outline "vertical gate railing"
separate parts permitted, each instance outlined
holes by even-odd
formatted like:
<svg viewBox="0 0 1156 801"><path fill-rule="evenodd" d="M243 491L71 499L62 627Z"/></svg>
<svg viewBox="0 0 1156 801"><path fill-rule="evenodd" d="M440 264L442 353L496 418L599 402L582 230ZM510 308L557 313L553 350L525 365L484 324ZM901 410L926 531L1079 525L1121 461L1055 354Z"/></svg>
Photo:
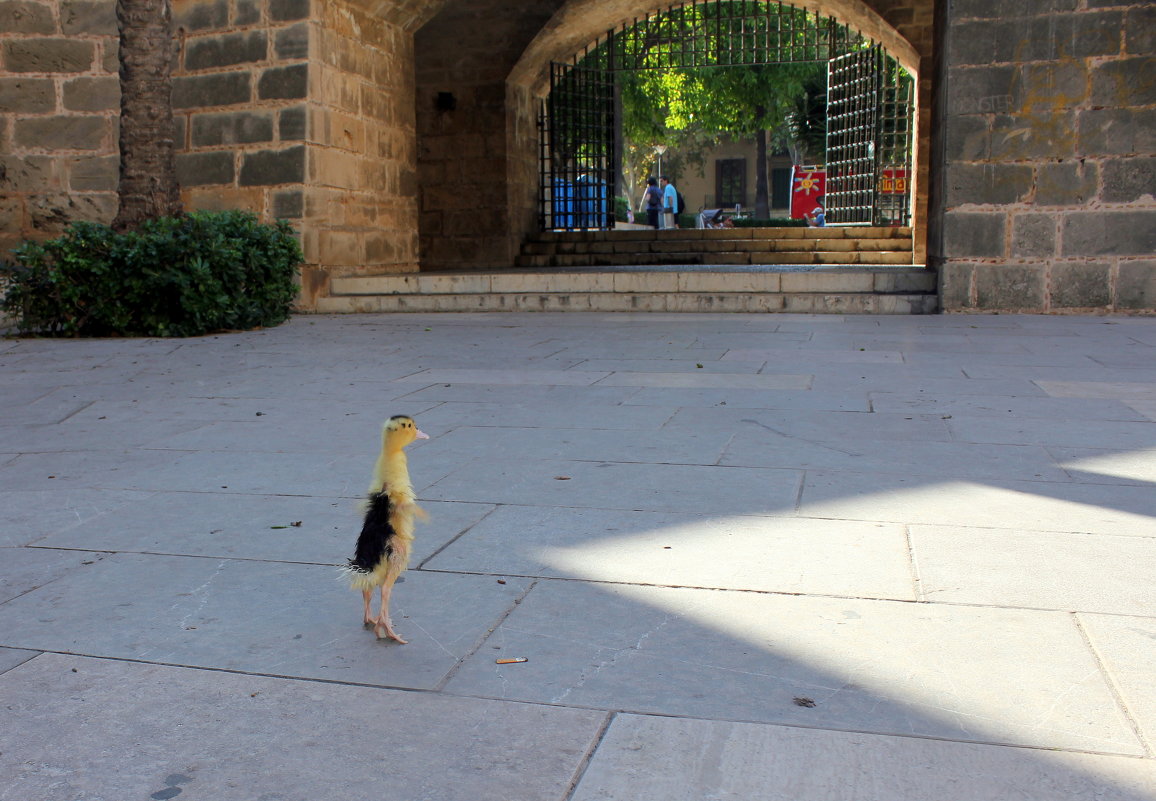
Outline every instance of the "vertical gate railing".
<svg viewBox="0 0 1156 801"><path fill-rule="evenodd" d="M880 177L875 205L874 225L910 225L913 178L911 174L913 135L914 80L893 58L884 57L881 67L879 118L876 136Z"/></svg>
<svg viewBox="0 0 1156 801"><path fill-rule="evenodd" d="M542 201L540 217L543 230L607 229L614 225L614 195L618 164L615 145L614 77L609 65L582 66L553 63L551 67L551 91L540 113L540 133L543 144L540 195Z"/></svg>
<svg viewBox="0 0 1156 801"><path fill-rule="evenodd" d="M882 50L875 46L832 57L828 62L825 211L828 224L872 224L879 177L876 141L879 106L879 64Z"/></svg>

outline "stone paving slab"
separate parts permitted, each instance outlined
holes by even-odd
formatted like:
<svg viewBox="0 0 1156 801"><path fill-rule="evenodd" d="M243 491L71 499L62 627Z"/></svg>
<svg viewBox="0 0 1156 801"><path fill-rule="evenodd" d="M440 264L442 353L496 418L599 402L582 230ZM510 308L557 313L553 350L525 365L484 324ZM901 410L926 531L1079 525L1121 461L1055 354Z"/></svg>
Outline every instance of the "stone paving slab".
<svg viewBox="0 0 1156 801"><path fill-rule="evenodd" d="M1105 664L1106 673L1122 697L1132 719L1147 743L1150 753L1156 742L1156 672L1152 669L1156 661L1156 617L1143 618L1094 614L1080 614L1078 618L1098 656Z"/></svg>
<svg viewBox="0 0 1156 801"><path fill-rule="evenodd" d="M1088 420L1144 421L1144 417L1123 402L1112 400L1073 398L1019 398L1003 396L988 397L973 395L962 397L922 396L914 398L883 392L870 392L872 411L949 415L951 419L962 418L1034 418L1068 420Z"/></svg>
<svg viewBox="0 0 1156 801"><path fill-rule="evenodd" d="M23 595L71 574L82 566L96 563L108 555L103 553L66 551L34 548L0 548L0 604Z"/></svg>
<svg viewBox="0 0 1156 801"><path fill-rule="evenodd" d="M1149 421L1123 421L1108 419L1078 419L1079 425L1057 426L1054 420L1026 418L998 419L987 417L958 417L945 422L955 439L976 443L1017 444L1039 444L1080 448L1105 448L1123 450L1156 447L1156 433Z"/></svg>
<svg viewBox="0 0 1156 801"><path fill-rule="evenodd" d="M1134 401L1128 401L1127 404L1149 420L1156 421L1156 400L1138 400Z"/></svg>
<svg viewBox="0 0 1156 801"><path fill-rule="evenodd" d="M666 359L591 359L580 362L570 369L585 371L603 371L617 374L650 373L679 373L696 374L700 373L733 375L738 374L756 374L766 361L762 359L749 360L721 359L698 361L687 359L668 358ZM728 357L734 352L728 352Z"/></svg>
<svg viewBox="0 0 1156 801"><path fill-rule="evenodd" d="M1067 753L774 726L629 715L617 716L584 774L573 800L690 801L718 798L769 801L923 801L942 798L975 801L1096 799L1100 801L1149 801L1156 778L1152 763L1125 757Z"/></svg>
<svg viewBox="0 0 1156 801"><path fill-rule="evenodd" d="M463 402L518 406L521 413L526 413L539 407L578 402L580 410L583 405L614 407L637 395L639 390L633 387L610 387L600 386L578 387L543 385L502 385L467 383L433 383L418 389L408 388L408 392L399 399L400 403L433 401L446 402ZM670 401L645 405L668 406Z"/></svg>
<svg viewBox="0 0 1156 801"><path fill-rule="evenodd" d="M710 373L652 372L615 372L599 381L599 386L625 386L679 388L718 388L784 390L804 390L810 388L811 376L806 374L778 373L774 374Z"/></svg>
<svg viewBox="0 0 1156 801"><path fill-rule="evenodd" d="M268 330L181 340L0 340L0 704L31 738L0 740L0 799L51 801L142 798L373 797L563 801L741 798L1003 801L1007 799L1155 801L1156 701L1152 582L1156 526L1156 326L1151 319L1066 316L878 316L623 313L306 316ZM410 447L411 476L432 521L418 528L411 568L395 592L394 620L410 645L379 643L360 626L360 600L332 566L350 555L385 416L412 413L432 438ZM204 688L276 706L252 717Z"/></svg>
<svg viewBox="0 0 1156 801"><path fill-rule="evenodd" d="M485 648L463 665L446 686L451 693L574 706L680 716L800 725L810 727L1137 755L1145 752L1072 620L1062 613L874 601L542 580L486 642L505 654L528 657L527 663L496 666Z"/></svg>
<svg viewBox="0 0 1156 801"><path fill-rule="evenodd" d="M902 364L905 356L899 351L875 351L839 349L827 349L808 347L806 351L807 364L831 365ZM772 349L744 348L732 348L721 358L724 363L735 361L742 363L760 361L767 365L796 364L801 360L804 339L800 338L795 347L780 347Z"/></svg>
<svg viewBox="0 0 1156 801"><path fill-rule="evenodd" d="M594 576L603 581L915 600L913 578L903 526L840 521L750 517L720 517L616 510L501 507L423 566L429 569L507 575L583 578Z"/></svg>
<svg viewBox="0 0 1156 801"><path fill-rule="evenodd" d="M1041 381L1037 384L1050 395L1060 398L1100 398L1126 400L1151 400L1152 392L1151 383L1096 382L1080 381Z"/></svg>
<svg viewBox="0 0 1156 801"><path fill-rule="evenodd" d="M1156 537L1156 496L1149 487L1007 480L998 478L988 481L940 480L884 474L810 471L807 475L797 513L812 517L903 522L914 524L939 524L946 522L976 528L1030 528L1036 530L1101 533Z"/></svg>
<svg viewBox="0 0 1156 801"><path fill-rule="evenodd" d="M0 450L18 453L57 453L75 451L123 450L132 447L150 447L176 435L187 434L194 439L204 423L192 421L166 421L141 419L132 422L108 423L103 421L91 423L69 421L56 424L39 424L20 427L0 426Z"/></svg>
<svg viewBox="0 0 1156 801"><path fill-rule="evenodd" d="M448 801L500 801L563 798L604 723L604 713L251 676L46 654L4 674L0 697L7 718L0 730L0 773L6 777L1 797L23 801L174 798L211 799L274 799L296 801L341 798L436 799Z"/></svg>
<svg viewBox="0 0 1156 801"><path fill-rule="evenodd" d="M651 430L516 427L472 426L457 428L432 440L415 453L414 468L424 468L430 459L460 463L463 454L485 453L495 463L545 459L709 465L717 464L731 436L726 431L664 431L658 436Z"/></svg>
<svg viewBox="0 0 1156 801"><path fill-rule="evenodd" d="M683 512L695 512L707 508L721 508L735 514L793 514L801 476L799 471L691 465L549 460L492 463L489 459L477 459L421 490L422 496L430 499L501 503L519 505Z"/></svg>
<svg viewBox="0 0 1156 801"><path fill-rule="evenodd" d="M309 495L339 497L362 497L371 476L372 463L380 444L380 434L371 448L365 447L354 457L345 452L312 453L307 458L298 453L263 453L259 451L144 451L156 455L156 464L149 469L126 476L122 482L112 483L112 479L98 479L106 486L150 490L172 490L188 492L214 492L225 490L236 493L261 494Z"/></svg>
<svg viewBox="0 0 1156 801"><path fill-rule="evenodd" d="M1107 367L1098 362L1093 362L1092 366L1074 366L1070 358L1066 363L1062 358L1056 357L1056 364L1042 366L1029 364L1017 365L986 364L979 360L972 361L958 366L967 376L978 379L1030 378L1037 386L1042 381L1059 381L1064 382L1076 379L1087 381L1120 382L1128 383L1156 381L1156 369L1148 368Z"/></svg>
<svg viewBox="0 0 1156 801"><path fill-rule="evenodd" d="M909 528L923 599L945 602L1106 613L1156 617L1156 592L1153 588L1151 566L1156 563L1156 538L1114 535L914 525ZM1047 570L1040 570L1040 564L1048 564Z"/></svg>
<svg viewBox="0 0 1156 801"><path fill-rule="evenodd" d="M1059 466L1048 450L1039 446L980 445L970 443L908 440L812 440L760 431L749 433L749 427L744 436L733 437L719 463L734 466L800 468L811 470L844 471L870 475L889 474L904 476L918 475L929 483L937 483L945 478L971 479L980 481L1027 478L1057 482L1070 482L1074 478Z"/></svg>
<svg viewBox="0 0 1156 801"><path fill-rule="evenodd" d="M3 525L0 525L0 547L29 546L46 536L84 523L133 501L147 497L148 493L111 491L95 489L67 489L63 491L41 490L10 490L6 488L3 492ZM49 482L40 481L42 487Z"/></svg>
<svg viewBox="0 0 1156 801"><path fill-rule="evenodd" d="M1 674L37 656L41 652L0 647L0 674Z"/></svg>
<svg viewBox="0 0 1156 801"><path fill-rule="evenodd" d="M1068 475L1076 481L1100 484L1124 484L1146 486L1156 485L1156 448L1138 449L1124 452L1101 449L1085 449L1049 447L1049 451Z"/></svg>
<svg viewBox="0 0 1156 801"><path fill-rule="evenodd" d="M785 438L822 443L826 442L881 441L890 443L908 441L927 442L948 441L952 438L941 415L919 415L895 413L872 413L869 419L856 413L821 411L799 414L789 410L762 410L730 409L685 408L678 410L667 426L671 428L721 428L733 432L743 439L770 444Z"/></svg>
<svg viewBox="0 0 1156 801"><path fill-rule="evenodd" d="M214 557L338 565L351 555L361 527L362 512L357 501L345 498L160 492L122 506L82 524L73 525L37 541L38 547ZM481 504L444 503L423 502L432 520L418 525L411 558L416 565L488 514L495 507Z"/></svg>
<svg viewBox="0 0 1156 801"><path fill-rule="evenodd" d="M679 407L697 407L739 409L817 411L870 412L870 402L866 393L850 393L818 392L810 390L760 390L711 387L707 388L641 388L623 402L628 405L645 405L649 406L670 404Z"/></svg>
<svg viewBox="0 0 1156 801"><path fill-rule="evenodd" d="M405 647L377 639L361 626L361 595L349 589L335 567L236 560L128 554L116 554L0 606L0 626L6 646L256 673L398 687L433 688L467 655L524 591L528 583L514 578L501 585L491 577L411 572L396 587L391 608L396 630L411 643Z"/></svg>
<svg viewBox="0 0 1156 801"><path fill-rule="evenodd" d="M179 452L153 451L141 449L126 450L117 446L106 450L69 451L21 454L15 459L0 466L0 484L6 492L17 491L37 492L50 488L62 498L77 490L110 490L149 489L155 486L153 478L157 472L176 463L183 455ZM203 476L192 478L181 474L176 486L162 487L166 489L204 489L207 485Z"/></svg>
<svg viewBox="0 0 1156 801"><path fill-rule="evenodd" d="M606 429L651 432L652 437L671 417L678 408L668 403L654 406L587 404L580 403L582 396L579 391L570 402L542 406L533 402L494 403L488 402L448 401L420 416L419 424L431 437L460 426L486 426L518 428L573 429Z"/></svg>
<svg viewBox="0 0 1156 801"><path fill-rule="evenodd" d="M1028 379L1014 377L1022 374L1023 370L1011 370L1011 377L989 379L965 376L957 360L944 363L942 370L947 375L936 375L927 368L915 365L874 365L853 370L844 369L823 371L813 369L812 389L823 391L858 391L899 393L911 397L929 396L949 397L975 395L989 397L1002 395L1016 397L1045 397L1046 393Z"/></svg>
<svg viewBox="0 0 1156 801"><path fill-rule="evenodd" d="M427 369L394 380L398 383L407 384L418 383L422 384L443 383L520 384L563 386L589 386L608 376L608 372L587 372L583 371L520 369L514 370L497 368L495 369Z"/></svg>

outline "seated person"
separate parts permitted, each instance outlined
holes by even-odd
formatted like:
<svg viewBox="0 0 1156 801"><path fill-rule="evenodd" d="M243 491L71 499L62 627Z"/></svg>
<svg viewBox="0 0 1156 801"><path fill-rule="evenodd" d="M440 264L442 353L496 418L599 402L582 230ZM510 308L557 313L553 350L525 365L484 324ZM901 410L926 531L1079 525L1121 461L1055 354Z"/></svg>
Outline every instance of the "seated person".
<svg viewBox="0 0 1156 801"><path fill-rule="evenodd" d="M807 224L812 227L825 227L825 212L823 204L824 200L824 196L820 196L816 198L817 206L811 211L804 214Z"/></svg>

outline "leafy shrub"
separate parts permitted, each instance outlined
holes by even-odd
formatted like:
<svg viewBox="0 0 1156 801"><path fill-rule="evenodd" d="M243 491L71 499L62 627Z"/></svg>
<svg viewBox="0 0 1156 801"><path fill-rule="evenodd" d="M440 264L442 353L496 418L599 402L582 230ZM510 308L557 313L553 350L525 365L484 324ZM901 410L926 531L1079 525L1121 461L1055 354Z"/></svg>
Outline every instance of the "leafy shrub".
<svg viewBox="0 0 1156 801"><path fill-rule="evenodd" d="M628 210L630 203L628 199L624 197L614 197L615 218L617 222L628 222Z"/></svg>
<svg viewBox="0 0 1156 801"><path fill-rule="evenodd" d="M233 330L276 325L288 318L296 291L294 277L303 255L288 223L262 224L252 213L237 211L195 212L181 217L150 220L136 230L120 234L103 224L75 222L61 237L41 243L27 242L14 252L14 262L0 265L8 286L0 307L14 317L21 332L68 336L195 336L219 330Z"/></svg>

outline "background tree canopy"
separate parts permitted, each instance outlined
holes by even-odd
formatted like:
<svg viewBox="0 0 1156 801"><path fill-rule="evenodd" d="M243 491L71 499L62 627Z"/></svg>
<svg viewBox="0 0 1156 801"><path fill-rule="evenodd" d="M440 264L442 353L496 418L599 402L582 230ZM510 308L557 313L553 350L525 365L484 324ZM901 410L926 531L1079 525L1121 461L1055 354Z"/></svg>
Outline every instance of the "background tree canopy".
<svg viewBox="0 0 1156 801"><path fill-rule="evenodd" d="M648 20L644 33L614 38L614 63L631 65L617 73L623 141L624 190L634 198L655 161L654 145L667 146L663 172L677 173L694 165L701 170L708 150L727 138L754 138L757 144L756 213L766 217L769 196L765 161L769 146L789 149L797 160L821 158L825 133L825 52L820 21L805 12L775 4L756 4L774 12L763 16L748 16L756 3L738 2L682 6ZM692 42L694 66L672 66L687 49L687 42ZM743 25L728 24L741 19Z"/></svg>

